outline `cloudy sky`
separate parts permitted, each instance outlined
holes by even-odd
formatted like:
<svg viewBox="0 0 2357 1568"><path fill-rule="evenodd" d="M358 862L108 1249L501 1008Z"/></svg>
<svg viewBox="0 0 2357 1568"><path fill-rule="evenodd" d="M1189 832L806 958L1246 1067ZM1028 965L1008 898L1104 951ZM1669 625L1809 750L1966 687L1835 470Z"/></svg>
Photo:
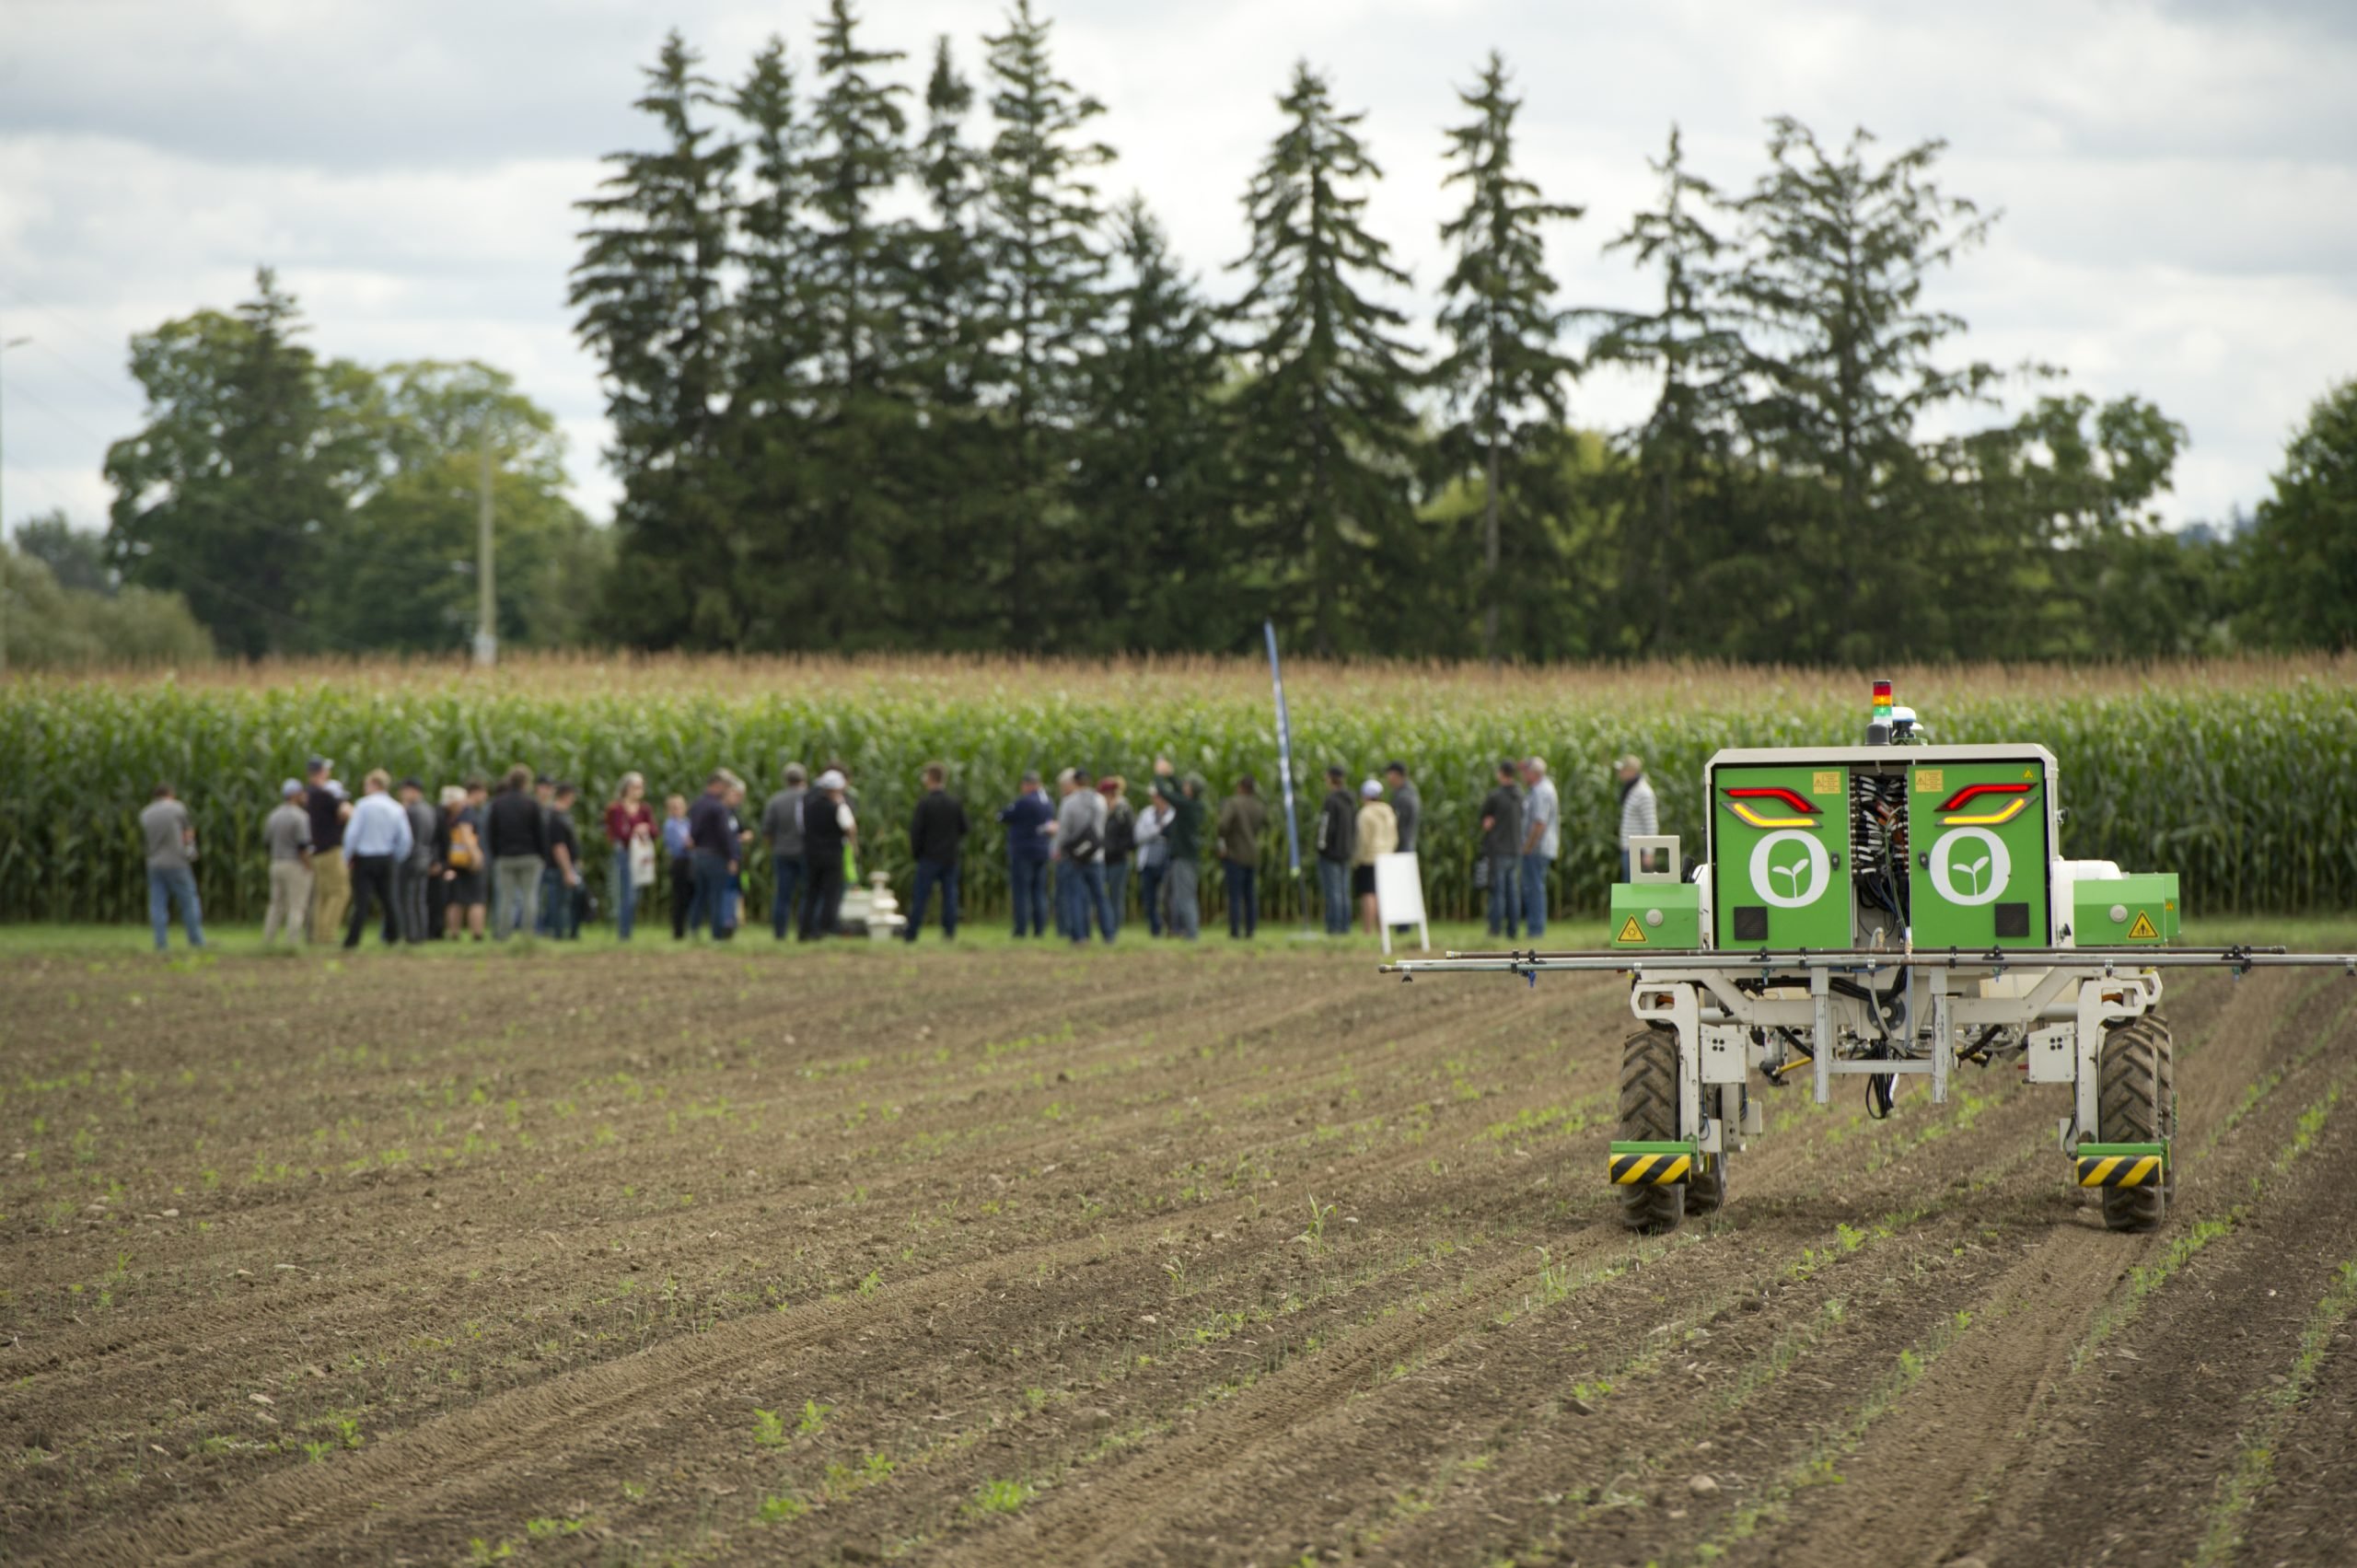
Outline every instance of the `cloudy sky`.
<svg viewBox="0 0 2357 1568"><path fill-rule="evenodd" d="M1387 170L1370 217L1424 289L1443 276L1441 127L1461 117L1454 94L1492 46L1504 52L1525 94L1524 158L1551 197L1588 208L1552 239L1567 301L1639 303L1643 283L1599 249L1654 189L1645 163L1678 122L1698 171L1736 189L1758 174L1765 118L1791 112L1831 140L1862 124L1891 145L1945 137L1945 188L2004 212L1991 243L1942 280L1936 304L1968 318L1979 358L2062 365L2088 393L2144 395L2190 429L2169 517L2212 519L2259 497L2289 430L2333 380L2357 373L2357 0L1986 0L1971 5L1551 0L1049 0L1066 73L1109 105L1109 192L1142 192L1215 294L1245 245L1238 196L1276 121L1273 99L1297 57L1328 69ZM596 368L574 343L563 298L579 199L597 182L599 155L647 140L629 104L666 28L679 26L725 79L773 31L807 61L815 4L680 0L0 0L0 336L32 339L4 356L6 519L62 506L83 527L104 525L103 449L139 423L141 396L123 370L128 334L202 306L233 306L264 261L302 298L319 350L362 360L478 356L509 370L564 423L579 498L598 517L611 508ZM998 0L867 0L871 42L909 51L911 79L943 32L975 73ZM1642 387L1599 379L1580 389L1576 416L1608 425L1643 404Z"/></svg>

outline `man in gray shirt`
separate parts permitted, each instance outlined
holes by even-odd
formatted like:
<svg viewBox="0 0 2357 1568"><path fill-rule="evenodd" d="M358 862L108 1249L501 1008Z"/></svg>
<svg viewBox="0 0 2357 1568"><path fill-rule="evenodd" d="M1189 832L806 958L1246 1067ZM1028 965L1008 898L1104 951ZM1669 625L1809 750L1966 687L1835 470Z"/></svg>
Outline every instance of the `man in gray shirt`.
<svg viewBox="0 0 2357 1568"><path fill-rule="evenodd" d="M262 938L268 946L283 929L292 944L301 944L308 923L312 890L312 837L302 782L289 778L282 784L281 804L267 816L262 835L269 856L270 891Z"/></svg>
<svg viewBox="0 0 2357 1568"><path fill-rule="evenodd" d="M191 947L205 946L201 923L201 909L192 866L196 849L192 823L185 807L175 798L171 784L157 784L151 803L138 817L145 840L151 922L157 951L167 950L170 901L177 901Z"/></svg>
<svg viewBox="0 0 2357 1568"><path fill-rule="evenodd" d="M387 931L397 932L402 941L413 944L425 942L429 935L428 889L440 871L433 856L439 819L435 807L425 801L422 783L413 776L402 779L396 791L412 827L412 843L409 856L394 867L395 910L389 911Z"/></svg>
<svg viewBox="0 0 2357 1568"><path fill-rule="evenodd" d="M1523 803L1520 889L1525 935L1532 939L1543 935L1546 924L1549 873L1560 848L1560 800L1544 760L1534 756L1524 761L1521 772L1526 792Z"/></svg>
<svg viewBox="0 0 2357 1568"><path fill-rule="evenodd" d="M807 789L807 771L800 762L789 762L783 771L784 787L767 800L759 829L770 853L773 879L772 920L774 939L784 940L792 925L805 865L805 848L802 807Z"/></svg>

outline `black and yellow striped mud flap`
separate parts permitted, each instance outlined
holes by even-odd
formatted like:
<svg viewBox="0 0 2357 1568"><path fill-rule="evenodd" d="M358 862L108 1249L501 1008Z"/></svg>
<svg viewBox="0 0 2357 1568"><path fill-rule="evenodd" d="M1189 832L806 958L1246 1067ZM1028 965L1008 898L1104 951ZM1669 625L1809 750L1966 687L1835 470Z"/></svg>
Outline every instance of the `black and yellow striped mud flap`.
<svg viewBox="0 0 2357 1568"><path fill-rule="evenodd" d="M2073 1153L2076 1183L2083 1188L2133 1187L2158 1186L2163 1182L2168 1152L2165 1144L2103 1144L2081 1143Z"/></svg>
<svg viewBox="0 0 2357 1568"><path fill-rule="evenodd" d="M1699 1150L1691 1142L1614 1142L1608 1147L1608 1171L1611 1183L1624 1185L1647 1185L1681 1184L1690 1181L1701 1159Z"/></svg>

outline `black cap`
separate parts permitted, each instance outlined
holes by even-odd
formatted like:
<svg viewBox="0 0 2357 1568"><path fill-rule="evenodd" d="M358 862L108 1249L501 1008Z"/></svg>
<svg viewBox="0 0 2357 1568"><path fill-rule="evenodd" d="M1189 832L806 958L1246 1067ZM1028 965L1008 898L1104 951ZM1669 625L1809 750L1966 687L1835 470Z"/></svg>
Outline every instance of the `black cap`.
<svg viewBox="0 0 2357 1568"><path fill-rule="evenodd" d="M1347 778L1347 773L1345 769L1339 765L1329 765L1325 771L1327 778L1334 780L1342 780Z"/></svg>
<svg viewBox="0 0 2357 1568"><path fill-rule="evenodd" d="M1388 772L1397 772L1404 777L1408 772L1404 761L1394 760L1387 764L1385 771Z"/></svg>
<svg viewBox="0 0 2357 1568"><path fill-rule="evenodd" d="M413 775L402 777L396 788L403 789L413 788L423 790L424 786L419 779Z"/></svg>
<svg viewBox="0 0 2357 1568"><path fill-rule="evenodd" d="M332 765L330 760L322 756L313 755L307 761L307 772L313 772L327 771L331 769Z"/></svg>

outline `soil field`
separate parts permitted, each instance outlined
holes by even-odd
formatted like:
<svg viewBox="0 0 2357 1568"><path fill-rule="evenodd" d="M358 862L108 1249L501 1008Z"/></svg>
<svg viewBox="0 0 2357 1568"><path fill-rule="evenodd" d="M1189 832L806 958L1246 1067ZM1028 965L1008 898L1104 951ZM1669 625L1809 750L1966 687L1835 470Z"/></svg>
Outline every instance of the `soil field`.
<svg viewBox="0 0 2357 1568"><path fill-rule="evenodd" d="M49 952L0 958L0 1559L84 1563L594 1562L1776 1564L2347 1563L2357 1556L2345 1485L2357 1454L2357 984L2313 973L2171 981L2180 1111L2179 1202L2155 1235L2112 1236L2067 1184L2053 1136L2062 1094L1968 1070L1947 1107L1908 1095L1888 1122L1780 1089L1720 1216L1653 1239L1622 1231L1602 1175L1627 993L1618 980L1378 980L1367 957L1269 944L1256 950L640 952L159 960Z"/></svg>

